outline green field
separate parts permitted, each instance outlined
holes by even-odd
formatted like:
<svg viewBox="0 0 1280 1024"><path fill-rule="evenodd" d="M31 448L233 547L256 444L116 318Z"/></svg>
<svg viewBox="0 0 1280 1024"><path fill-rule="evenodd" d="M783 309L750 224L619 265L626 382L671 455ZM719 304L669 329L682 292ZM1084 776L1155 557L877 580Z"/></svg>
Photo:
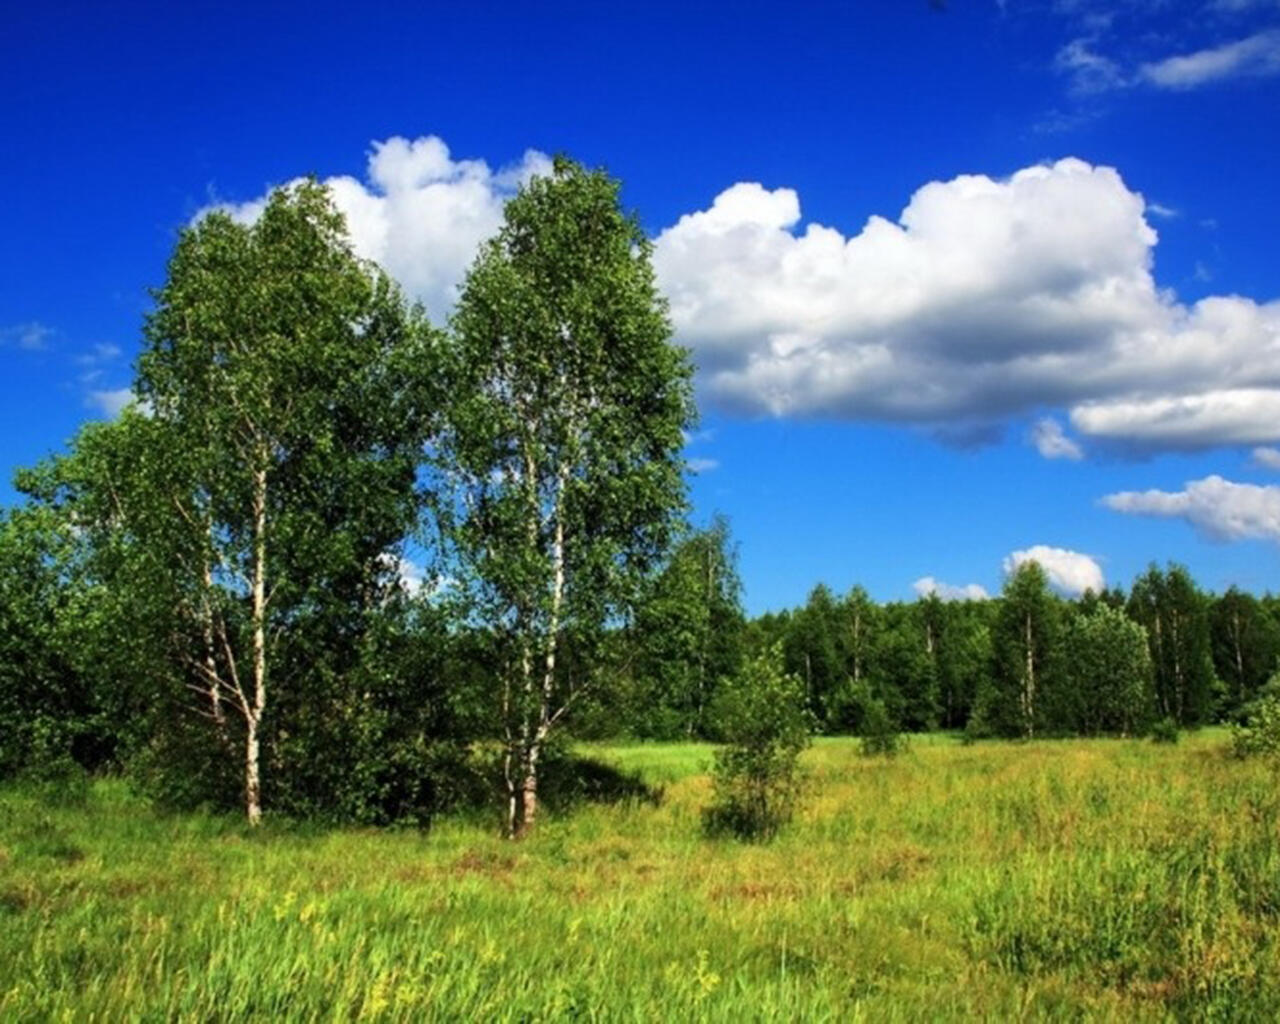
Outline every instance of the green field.
<svg viewBox="0 0 1280 1024"><path fill-rule="evenodd" d="M112 780L59 800L30 787L0 789L0 1020L235 1019L724 1019L1167 1018L1280 1020L1280 787L1267 764L1230 760L1224 733L1205 732L1174 746L1119 740L963 745L950 736L917 737L907 754L893 761L862 759L851 739L820 740L805 758L808 793L801 817L767 847L703 839L698 826L712 748L702 745L592 746L586 752L660 786L662 799L586 805L544 821L533 838L510 844L484 820L446 819L429 832L266 828L251 834L237 818L159 814Z"/></svg>

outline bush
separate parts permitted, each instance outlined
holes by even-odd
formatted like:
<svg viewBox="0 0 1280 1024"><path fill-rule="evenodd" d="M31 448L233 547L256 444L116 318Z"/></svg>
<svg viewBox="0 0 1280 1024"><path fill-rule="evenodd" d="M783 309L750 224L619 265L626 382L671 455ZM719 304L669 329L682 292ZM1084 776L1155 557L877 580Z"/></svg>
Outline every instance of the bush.
<svg viewBox="0 0 1280 1024"><path fill-rule="evenodd" d="M1247 706L1244 724L1233 726L1233 751L1237 757L1265 756L1274 757L1280 756L1280 695L1271 684L1277 680L1275 676L1260 697Z"/></svg>
<svg viewBox="0 0 1280 1024"><path fill-rule="evenodd" d="M892 757L905 749L906 743L905 739L899 732L883 701L868 696L864 702L860 733L861 739L861 752L863 756L881 756Z"/></svg>
<svg viewBox="0 0 1280 1024"><path fill-rule="evenodd" d="M1151 726L1150 735L1153 742L1164 744L1176 744L1179 739L1179 729L1176 721L1170 717L1166 717L1157 721Z"/></svg>
<svg viewBox="0 0 1280 1024"><path fill-rule="evenodd" d="M799 790L798 757L809 743L812 726L801 681L783 671L781 647L776 645L747 662L740 676L724 687L716 702L715 716L726 744L716 752L713 771L714 799L703 815L704 829L711 835L731 835L751 842L771 839L792 817Z"/></svg>

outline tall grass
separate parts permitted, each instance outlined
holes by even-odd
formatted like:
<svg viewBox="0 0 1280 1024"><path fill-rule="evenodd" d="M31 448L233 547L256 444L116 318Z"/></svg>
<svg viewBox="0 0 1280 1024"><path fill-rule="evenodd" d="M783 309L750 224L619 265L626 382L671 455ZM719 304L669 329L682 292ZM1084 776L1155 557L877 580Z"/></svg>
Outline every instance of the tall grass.
<svg viewBox="0 0 1280 1024"><path fill-rule="evenodd" d="M588 806L543 822L534 838L512 845L481 822L444 821L429 833L267 827L251 834L232 818L159 815L109 781L60 802L30 788L0 790L0 1019L306 1019L917 1020L923 1018L1280 1019L1280 796L1270 768L1225 757L1226 736L1204 733L1174 748L1127 740L963 746L949 737L930 737L893 762L859 757L855 740L822 740L805 755L807 796L798 818L772 845L750 846L701 838L699 812L709 795L710 748L698 745L595 746L589 752L662 788L663 800Z"/></svg>

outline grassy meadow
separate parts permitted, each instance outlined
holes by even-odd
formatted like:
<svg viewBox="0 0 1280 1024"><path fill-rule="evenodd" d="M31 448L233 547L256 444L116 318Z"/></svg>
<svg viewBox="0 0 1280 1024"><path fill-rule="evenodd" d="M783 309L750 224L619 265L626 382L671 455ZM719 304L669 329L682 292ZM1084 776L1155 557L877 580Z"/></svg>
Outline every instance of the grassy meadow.
<svg viewBox="0 0 1280 1024"><path fill-rule="evenodd" d="M1269 765L1229 759L1225 733L1205 732L1172 747L1119 739L963 746L952 736L916 737L907 754L891 761L862 758L853 739L821 739L805 756L808 794L801 815L775 842L761 847L701 838L698 814L708 799L711 749L704 745L588 746L587 755L643 777L661 798L587 804L544 820L530 840L506 843L491 822L460 817L441 821L429 832L296 828L271 823L252 835L235 817L160 814L111 780L72 794L16 786L0 790L0 1020L442 1019L768 1020L1073 1019L1280 1019L1280 789Z"/></svg>

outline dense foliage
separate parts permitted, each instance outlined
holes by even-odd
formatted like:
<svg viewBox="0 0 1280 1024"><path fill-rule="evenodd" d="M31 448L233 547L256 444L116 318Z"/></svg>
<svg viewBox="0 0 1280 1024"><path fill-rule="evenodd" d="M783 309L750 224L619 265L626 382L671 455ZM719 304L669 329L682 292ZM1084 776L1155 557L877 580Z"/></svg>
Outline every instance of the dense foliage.
<svg viewBox="0 0 1280 1024"><path fill-rule="evenodd" d="M607 626L632 611L646 578L667 549L684 507L682 438L694 415L688 353L670 343L672 329L650 265L650 244L636 219L619 208L617 182L560 158L549 176L535 178L506 204L503 228L481 250L462 287L452 326L449 399L438 443L439 512L450 533L458 584L466 590L471 620L493 639L499 663L490 699L502 744L508 834L526 832L535 822L540 764L546 742L572 706L603 683Z"/></svg>
<svg viewBox="0 0 1280 1024"><path fill-rule="evenodd" d="M1241 722L1233 728L1233 749L1239 757L1264 756L1275 760L1280 758L1280 672L1271 678L1254 699L1243 709Z"/></svg>

